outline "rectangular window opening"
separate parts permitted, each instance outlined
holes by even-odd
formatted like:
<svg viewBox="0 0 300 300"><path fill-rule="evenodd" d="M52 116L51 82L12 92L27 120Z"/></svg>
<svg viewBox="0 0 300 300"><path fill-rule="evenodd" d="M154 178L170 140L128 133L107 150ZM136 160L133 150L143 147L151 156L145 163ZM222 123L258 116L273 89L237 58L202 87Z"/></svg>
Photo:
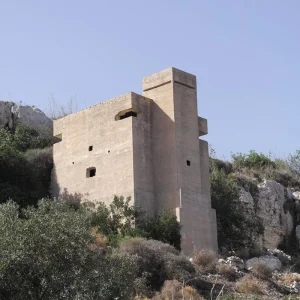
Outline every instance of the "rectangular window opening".
<svg viewBox="0 0 300 300"><path fill-rule="evenodd" d="M86 177L88 178L96 176L96 168L94 167L90 167L92 168L88 168L86 173Z"/></svg>
<svg viewBox="0 0 300 300"><path fill-rule="evenodd" d="M92 151L93 150L93 146L89 146L89 151Z"/></svg>
<svg viewBox="0 0 300 300"><path fill-rule="evenodd" d="M187 166L190 166L191 164L190 160L187 160L186 162Z"/></svg>

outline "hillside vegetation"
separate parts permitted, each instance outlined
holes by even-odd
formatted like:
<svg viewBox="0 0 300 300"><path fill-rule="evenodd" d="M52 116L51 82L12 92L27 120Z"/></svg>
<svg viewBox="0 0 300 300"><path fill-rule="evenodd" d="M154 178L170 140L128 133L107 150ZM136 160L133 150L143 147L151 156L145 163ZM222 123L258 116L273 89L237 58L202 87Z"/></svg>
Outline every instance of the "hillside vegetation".
<svg viewBox="0 0 300 300"><path fill-rule="evenodd" d="M239 198L241 188L256 196L258 184L266 180L274 180L287 188L300 189L300 152L298 151L286 160L274 159L270 156L252 151L247 154L233 154L231 162L225 162L211 157L211 184L212 206L216 209L219 247L220 251L219 256L214 253L197 249L191 259L180 254L180 225L173 214L166 210L151 218L139 208L131 206L130 198L126 199L117 195L109 206L100 202L96 208L92 203L80 203L77 198L67 195L57 199L49 199L49 192L52 164L52 149L53 139L51 135L23 125L18 125L14 132L0 128L0 300L37 299L49 300L64 299L141 299L165 300L194 299L264 299L297 299L287 295L298 292L296 283L300 281L300 274L288 270L299 271L300 260L295 254L292 258L279 251L281 262L286 267L280 274L261 262L250 269L243 266L247 259L269 253L258 243L265 229L261 219L255 212L246 212Z"/></svg>

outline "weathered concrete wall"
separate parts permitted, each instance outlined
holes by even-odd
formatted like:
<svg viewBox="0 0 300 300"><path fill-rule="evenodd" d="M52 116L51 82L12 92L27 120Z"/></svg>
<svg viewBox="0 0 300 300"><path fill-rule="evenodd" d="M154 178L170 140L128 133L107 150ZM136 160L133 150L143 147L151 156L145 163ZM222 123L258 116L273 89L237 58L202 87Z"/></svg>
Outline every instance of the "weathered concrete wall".
<svg viewBox="0 0 300 300"><path fill-rule="evenodd" d="M66 187L70 194L78 192L84 195L88 200L95 201L103 201L108 203L112 200L114 195L133 196L134 183L133 172L133 142L132 138L133 118L128 118L116 121L115 116L121 111L132 107L132 94L128 93L74 114L65 117L55 121L54 132L54 136L62 134L62 141L54 145L54 162L55 166L53 172L52 190L53 196L63 192ZM87 178L86 171L90 167L96 167L96 176ZM89 152L89 146L93 146L93 150Z"/></svg>
<svg viewBox="0 0 300 300"><path fill-rule="evenodd" d="M142 207L145 211L151 215L153 215L155 211L153 176L153 164L151 128L151 122L152 100L137 94L133 93L132 96L133 107L139 112L136 118L132 118L133 124L132 138L133 144L133 159L134 193L135 205Z"/></svg>

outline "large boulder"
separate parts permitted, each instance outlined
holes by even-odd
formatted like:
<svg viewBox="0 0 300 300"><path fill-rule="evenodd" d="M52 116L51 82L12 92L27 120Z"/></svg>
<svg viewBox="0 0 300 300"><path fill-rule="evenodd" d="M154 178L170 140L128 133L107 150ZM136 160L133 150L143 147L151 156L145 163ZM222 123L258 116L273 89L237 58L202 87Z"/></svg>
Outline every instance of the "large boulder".
<svg viewBox="0 0 300 300"><path fill-rule="evenodd" d="M275 181L271 180L266 180L257 185L257 191L255 195L251 195L251 193L242 188L240 190L239 200L244 209L245 213L256 215L261 221L264 228L264 233L260 242L265 248L274 249L278 248L284 237L291 235L294 228L294 223L292 214L285 208L285 204L288 199L288 195L286 198L286 192L283 186ZM293 195L291 190L291 197Z"/></svg>
<svg viewBox="0 0 300 300"><path fill-rule="evenodd" d="M257 206L257 214L263 222L264 228L264 246L267 248L276 249L279 245L285 236L288 236L292 234L294 228L293 217L289 211L284 209L284 205L287 200L285 196L285 188L280 184L275 181L271 180L266 180L258 185Z"/></svg>
<svg viewBox="0 0 300 300"><path fill-rule="evenodd" d="M51 129L53 125L53 121L42 112L41 110L34 106L23 106L12 102L4 101L0 101L0 128L7 128L11 130L14 130L18 124L22 124L27 125L33 127L38 130L41 129L41 130L50 128Z"/></svg>
<svg viewBox="0 0 300 300"><path fill-rule="evenodd" d="M282 265L281 261L276 257L269 255L265 255L263 256L257 257L246 260L246 268L247 270L251 270L257 263L262 263L266 264L268 268L272 271L279 270L281 269Z"/></svg>

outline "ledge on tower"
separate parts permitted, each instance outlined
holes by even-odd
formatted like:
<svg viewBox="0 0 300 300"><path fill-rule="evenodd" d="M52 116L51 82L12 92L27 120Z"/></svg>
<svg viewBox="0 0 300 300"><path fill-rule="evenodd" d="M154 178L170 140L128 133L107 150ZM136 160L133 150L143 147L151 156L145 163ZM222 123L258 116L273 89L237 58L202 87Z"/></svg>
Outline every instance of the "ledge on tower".
<svg viewBox="0 0 300 300"><path fill-rule="evenodd" d="M207 134L208 132L207 119L203 118L198 116L198 126L199 136L202 136Z"/></svg>

